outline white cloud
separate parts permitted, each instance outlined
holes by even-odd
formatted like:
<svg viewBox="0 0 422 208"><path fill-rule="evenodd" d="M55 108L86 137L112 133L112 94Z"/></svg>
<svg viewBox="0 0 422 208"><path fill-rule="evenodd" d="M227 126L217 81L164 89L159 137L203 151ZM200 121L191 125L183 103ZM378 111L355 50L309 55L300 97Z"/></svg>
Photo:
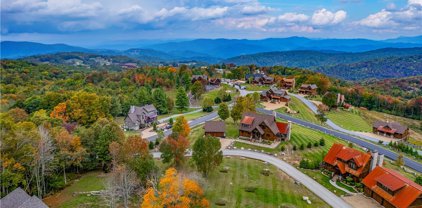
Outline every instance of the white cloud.
<svg viewBox="0 0 422 208"><path fill-rule="evenodd" d="M347 14L344 10L340 10L334 13L324 8L316 11L314 13L311 20L312 24L317 25L334 25L339 23L345 20L347 15Z"/></svg>
<svg viewBox="0 0 422 208"><path fill-rule="evenodd" d="M304 14L294 13L286 13L284 14L279 16L278 19L282 21L289 22L304 22L308 20L309 18L308 16Z"/></svg>
<svg viewBox="0 0 422 208"><path fill-rule="evenodd" d="M391 31L398 31L403 29L408 30L422 30L422 0L409 0L407 5L400 9L384 9L379 12L372 14L365 18L357 22L357 24L371 28L382 29L384 30L387 29Z"/></svg>
<svg viewBox="0 0 422 208"><path fill-rule="evenodd" d="M253 4L255 5L246 5L241 9L241 13L247 15L253 15L266 13L271 11L273 10L275 10L270 7L263 6L258 4Z"/></svg>

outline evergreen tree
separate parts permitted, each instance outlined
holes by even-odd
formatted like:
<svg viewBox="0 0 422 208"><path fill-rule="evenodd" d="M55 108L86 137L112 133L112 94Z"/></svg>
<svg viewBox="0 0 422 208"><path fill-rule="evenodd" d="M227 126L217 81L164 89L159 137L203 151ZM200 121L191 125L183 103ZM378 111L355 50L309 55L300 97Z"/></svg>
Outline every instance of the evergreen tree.
<svg viewBox="0 0 422 208"><path fill-rule="evenodd" d="M176 108L180 111L182 112L187 110L189 106L189 99L184 88L183 87L179 87L177 91L176 100Z"/></svg>
<svg viewBox="0 0 422 208"><path fill-rule="evenodd" d="M159 88L153 91L153 101L154 105L160 114L167 114L168 112L168 105L167 101L168 101L167 97L163 89L161 88Z"/></svg>
<svg viewBox="0 0 422 208"><path fill-rule="evenodd" d="M210 98L209 97L205 97L202 102L202 107L204 112L212 112L213 110L213 100Z"/></svg>
<svg viewBox="0 0 422 208"><path fill-rule="evenodd" d="M224 121L230 116L230 114L228 106L226 103L221 103L219 106L218 113L219 117Z"/></svg>

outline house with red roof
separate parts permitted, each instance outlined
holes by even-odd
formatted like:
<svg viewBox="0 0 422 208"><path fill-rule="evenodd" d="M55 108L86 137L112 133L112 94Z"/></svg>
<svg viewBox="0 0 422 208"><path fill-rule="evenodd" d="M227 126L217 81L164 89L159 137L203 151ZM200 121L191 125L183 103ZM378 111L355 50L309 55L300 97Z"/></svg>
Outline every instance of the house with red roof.
<svg viewBox="0 0 422 208"><path fill-rule="evenodd" d="M379 121L380 120L373 122L373 133L384 136L399 139L404 139L406 140L409 136L409 129L408 127L396 122L389 122Z"/></svg>
<svg viewBox="0 0 422 208"><path fill-rule="evenodd" d="M390 169L381 166L377 166L364 178L362 182L364 186L364 194L369 197L371 197L383 206L387 208L422 208L422 187L409 179L398 173Z"/></svg>
<svg viewBox="0 0 422 208"><path fill-rule="evenodd" d="M324 158L322 166L323 168L333 172L338 175L344 178L348 177L348 176L352 177L355 181L359 181L365 177L370 171L371 161L372 157L370 153L364 152L359 151L355 149L347 147L341 144L335 143L330 149Z"/></svg>
<svg viewBox="0 0 422 208"><path fill-rule="evenodd" d="M273 142L274 141L288 141L290 138L291 123L277 122L275 116L255 113L249 112L243 114L240 124L239 131L239 137L245 139L253 141L261 142L264 140Z"/></svg>

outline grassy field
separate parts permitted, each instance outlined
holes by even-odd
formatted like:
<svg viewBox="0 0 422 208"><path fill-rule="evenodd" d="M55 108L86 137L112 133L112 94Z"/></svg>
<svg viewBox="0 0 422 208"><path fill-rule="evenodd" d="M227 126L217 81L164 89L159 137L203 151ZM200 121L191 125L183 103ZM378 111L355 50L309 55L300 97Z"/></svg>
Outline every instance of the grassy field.
<svg viewBox="0 0 422 208"><path fill-rule="evenodd" d="M362 110L362 117L370 123L372 123L376 120L391 121L395 121L408 126L410 129L410 137L409 142L419 146L422 146L422 128L421 121L419 120L410 119L379 112L366 110Z"/></svg>
<svg viewBox="0 0 422 208"><path fill-rule="evenodd" d="M235 124L232 118L229 118L225 120L226 126L226 138L238 138L239 134L239 123Z"/></svg>
<svg viewBox="0 0 422 208"><path fill-rule="evenodd" d="M352 112L338 109L340 110L333 110L327 114L327 117L336 124L342 127L343 128L354 131L370 132L372 131L371 124L361 116L359 111L355 112L356 113Z"/></svg>
<svg viewBox="0 0 422 208"><path fill-rule="evenodd" d="M212 172L207 181L206 196L212 207L219 207L214 203L220 200L224 200L227 202L225 207L236 208L234 207L245 208L253 208L258 207L262 208L273 207L278 207L281 205L289 205L292 207L330 207L302 185L295 184L293 180L284 173L276 169L275 167L256 160L233 158L225 158L220 168L227 167L229 168L228 174L216 171ZM312 205L308 205L305 201L302 200L302 196L308 196L312 202ZM265 176L260 173L265 169L269 169L271 173L269 176ZM256 188L255 192L248 192L244 190L248 186Z"/></svg>
<svg viewBox="0 0 422 208"><path fill-rule="evenodd" d="M181 112L175 108L174 107L173 111L167 114L164 114L158 115L158 119L166 118L167 117L178 114L191 112L199 109L197 108L188 108L188 110L184 112Z"/></svg>
<svg viewBox="0 0 422 208"><path fill-rule="evenodd" d="M189 122L189 120L193 120L206 115L211 113L207 112L200 111L200 112L191 113L191 114L184 115L185 119L187 119Z"/></svg>
<svg viewBox="0 0 422 208"><path fill-rule="evenodd" d="M296 153L303 157L310 159L321 158L325 155L334 143L348 144L344 141L336 138L336 137L317 131L294 124L292 128L292 132L291 136L290 145L292 148L292 145L296 145L298 149ZM314 143L319 141L322 137L325 141L325 146L321 146L315 147L313 145ZM305 146L305 150L299 150L301 143ZM312 144L312 149L306 147L309 142Z"/></svg>
<svg viewBox="0 0 422 208"><path fill-rule="evenodd" d="M251 91L260 91L267 90L271 87L270 86L262 85L261 86L252 84L243 84L241 85L246 87L246 90Z"/></svg>
<svg viewBox="0 0 422 208"><path fill-rule="evenodd" d="M81 192L96 191L103 190L105 186L105 180L106 176L101 172L91 172L85 174L79 179L73 181L71 185L70 185L60 192L44 199L44 202L50 207L54 208L58 207L62 208L81 207L104 207L105 205L100 197L96 196L77 195L73 195L74 192Z"/></svg>
<svg viewBox="0 0 422 208"><path fill-rule="evenodd" d="M245 143L241 142L234 142L234 147L239 148L250 149L254 150L263 151L267 153L280 153L280 145L284 145L283 144L282 142L278 147L274 148L270 148L258 146Z"/></svg>
<svg viewBox="0 0 422 208"><path fill-rule="evenodd" d="M291 116L311 122L315 123L320 124L320 123L313 112L303 103L298 99L294 97L291 97L291 100L289 104L289 108L294 111L299 112L296 114L288 114ZM276 111L283 113L285 113L287 109L285 108L281 108L276 110Z"/></svg>
<svg viewBox="0 0 422 208"><path fill-rule="evenodd" d="M188 137L189 143L190 141L190 146L192 147L195 141L200 137L204 136L204 125L200 125L198 126L197 126L191 129L191 131Z"/></svg>

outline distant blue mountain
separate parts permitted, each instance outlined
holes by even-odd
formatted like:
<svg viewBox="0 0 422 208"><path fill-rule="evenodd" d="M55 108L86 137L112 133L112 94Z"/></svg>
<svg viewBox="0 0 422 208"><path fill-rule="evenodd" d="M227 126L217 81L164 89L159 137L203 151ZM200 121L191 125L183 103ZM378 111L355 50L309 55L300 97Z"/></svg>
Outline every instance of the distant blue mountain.
<svg viewBox="0 0 422 208"><path fill-rule="evenodd" d="M172 42L158 44L147 46L146 47L151 49L163 51L176 51L182 48L182 49L189 50L194 52L207 54L214 57L223 58L228 58L236 56L266 52L301 50L324 51L360 52L374 50L384 48L403 48L422 47L422 42L418 42L418 37L413 38L414 41L410 41L412 38L403 39L404 42L399 42L401 39L385 41L380 41L364 39L312 39L301 37L291 37L287 38L273 38L258 40L234 39L200 39L188 41Z"/></svg>
<svg viewBox="0 0 422 208"><path fill-rule="evenodd" d="M1 54L1 58L17 58L35 55L52 53L61 52L91 52L92 50L80 47L71 46L64 44L46 44L31 42L23 42L5 41L0 42Z"/></svg>

